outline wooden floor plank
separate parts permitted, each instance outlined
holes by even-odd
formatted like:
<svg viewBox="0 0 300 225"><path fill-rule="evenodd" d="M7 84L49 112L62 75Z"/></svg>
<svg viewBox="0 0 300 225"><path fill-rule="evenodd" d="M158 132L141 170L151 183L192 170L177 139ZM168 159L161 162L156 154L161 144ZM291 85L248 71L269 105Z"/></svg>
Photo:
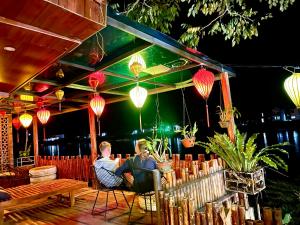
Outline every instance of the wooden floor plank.
<svg viewBox="0 0 300 225"><path fill-rule="evenodd" d="M56 199L49 199L47 203L45 202L41 203L37 206L32 203L31 208L25 210L8 212L5 216L5 224L10 225L51 225L96 225L100 224L115 225L127 224L129 209L120 191L116 191L116 196L119 203L119 208L107 212L107 220L104 219L104 213L100 214L91 215L93 204L96 197L97 191L90 188L83 188L75 192L76 200L74 207L68 207L65 202L70 200L64 195L61 203L54 201ZM132 215L132 222L142 217L138 222L142 222L150 225L150 213L145 214L139 207L136 199ZM105 207L105 203L106 193L100 191L96 207L97 210L103 210ZM112 193L110 193L108 207L114 207L115 203L114 198ZM131 205L134 193L130 192L125 192L126 196Z"/></svg>

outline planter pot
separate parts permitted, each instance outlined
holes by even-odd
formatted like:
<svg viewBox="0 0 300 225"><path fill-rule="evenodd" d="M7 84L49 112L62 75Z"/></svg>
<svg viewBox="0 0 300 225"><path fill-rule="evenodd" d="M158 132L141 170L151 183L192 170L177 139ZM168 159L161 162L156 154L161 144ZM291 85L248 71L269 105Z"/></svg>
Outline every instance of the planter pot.
<svg viewBox="0 0 300 225"><path fill-rule="evenodd" d="M191 138L186 138L181 140L182 143L185 148L189 148L194 146L195 140L197 138L193 137Z"/></svg>
<svg viewBox="0 0 300 225"><path fill-rule="evenodd" d="M265 169L261 168L251 173L239 172L238 172L231 170L226 170L224 171L225 183L225 189L231 191L245 193L249 194L254 195L262 191L266 187L265 185L264 170Z"/></svg>
<svg viewBox="0 0 300 225"><path fill-rule="evenodd" d="M160 171L163 172L167 172L172 170L172 161L167 161L163 162L157 162L157 166Z"/></svg>
<svg viewBox="0 0 300 225"><path fill-rule="evenodd" d="M219 124L221 128L228 128L229 127L229 123L231 122L227 121L219 121Z"/></svg>

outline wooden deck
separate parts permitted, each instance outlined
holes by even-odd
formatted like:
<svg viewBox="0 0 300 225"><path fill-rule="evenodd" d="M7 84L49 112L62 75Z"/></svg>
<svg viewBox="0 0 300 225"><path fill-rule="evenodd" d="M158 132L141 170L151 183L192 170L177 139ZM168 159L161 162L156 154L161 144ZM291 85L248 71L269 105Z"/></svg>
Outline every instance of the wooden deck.
<svg viewBox="0 0 300 225"><path fill-rule="evenodd" d="M9 225L55 225L69 225L82 224L87 225L110 224L127 224L129 209L120 191L116 191L116 194L119 204L118 208L107 212L107 221L104 220L104 213L91 215L91 211L96 195L97 191L90 188L84 188L75 193L76 201L75 207L69 207L64 203L58 203L55 198L48 199L48 201L39 201L28 204L28 208L25 210L9 212L5 212L5 220L4 224ZM150 224L150 212L145 213L142 209L139 208L137 198L133 209L131 221L137 221L130 224ZM96 206L98 210L103 210L105 207L105 203L106 193L100 192ZM109 193L109 202L108 207L114 207L114 201L113 194ZM126 192L126 197L131 205L134 193ZM69 201L67 199L62 199L62 201ZM153 216L155 223L155 212Z"/></svg>

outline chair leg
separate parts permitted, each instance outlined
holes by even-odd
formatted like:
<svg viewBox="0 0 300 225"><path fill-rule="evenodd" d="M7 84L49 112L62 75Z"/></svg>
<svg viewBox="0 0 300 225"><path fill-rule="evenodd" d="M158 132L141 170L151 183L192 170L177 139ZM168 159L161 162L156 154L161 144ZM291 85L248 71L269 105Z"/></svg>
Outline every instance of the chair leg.
<svg viewBox="0 0 300 225"><path fill-rule="evenodd" d="M92 209L92 214L93 216L95 206L96 204L99 193L99 190L98 190L96 198Z"/></svg>
<svg viewBox="0 0 300 225"><path fill-rule="evenodd" d="M107 207L109 194L109 191L107 191L106 203L105 210L105 215L104 219L106 220Z"/></svg>
<svg viewBox="0 0 300 225"><path fill-rule="evenodd" d="M152 203L151 194L150 197L150 206L151 220L151 225L153 224L153 220L152 211Z"/></svg>
<svg viewBox="0 0 300 225"><path fill-rule="evenodd" d="M118 207L118 203L114 190L112 190L115 200L116 204L116 209Z"/></svg>
<svg viewBox="0 0 300 225"><path fill-rule="evenodd" d="M132 210L134 203L134 199L135 201L136 194L134 194L133 200L130 208L129 215L128 223L129 225L130 221Z"/></svg>
<svg viewBox="0 0 300 225"><path fill-rule="evenodd" d="M126 197L123 191L121 191L122 194L124 198L129 209L130 209L130 206Z"/></svg>

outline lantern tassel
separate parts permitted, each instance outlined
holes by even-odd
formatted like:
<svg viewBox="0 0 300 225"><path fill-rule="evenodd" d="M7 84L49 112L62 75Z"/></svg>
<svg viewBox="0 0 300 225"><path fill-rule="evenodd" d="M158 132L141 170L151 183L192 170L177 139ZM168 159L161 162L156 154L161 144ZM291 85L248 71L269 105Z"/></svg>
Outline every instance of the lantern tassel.
<svg viewBox="0 0 300 225"><path fill-rule="evenodd" d="M19 143L19 131L17 131L17 143Z"/></svg>
<svg viewBox="0 0 300 225"><path fill-rule="evenodd" d="M142 122L141 109L139 111L139 118L140 128L141 133L142 131Z"/></svg>
<svg viewBox="0 0 300 225"><path fill-rule="evenodd" d="M28 129L26 127L26 133L25 146L25 151L27 151L28 137Z"/></svg>
<svg viewBox="0 0 300 225"><path fill-rule="evenodd" d="M207 124L208 129L210 127L209 114L208 105L206 100L206 110Z"/></svg>
<svg viewBox="0 0 300 225"><path fill-rule="evenodd" d="M46 133L45 126L43 126L43 140L46 141Z"/></svg>
<svg viewBox="0 0 300 225"><path fill-rule="evenodd" d="M59 111L61 111L61 102L59 102Z"/></svg>
<svg viewBox="0 0 300 225"><path fill-rule="evenodd" d="M101 134L100 125L100 121L99 117L97 117L98 127L98 135L100 138Z"/></svg>

